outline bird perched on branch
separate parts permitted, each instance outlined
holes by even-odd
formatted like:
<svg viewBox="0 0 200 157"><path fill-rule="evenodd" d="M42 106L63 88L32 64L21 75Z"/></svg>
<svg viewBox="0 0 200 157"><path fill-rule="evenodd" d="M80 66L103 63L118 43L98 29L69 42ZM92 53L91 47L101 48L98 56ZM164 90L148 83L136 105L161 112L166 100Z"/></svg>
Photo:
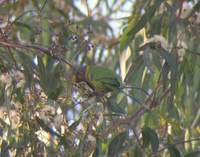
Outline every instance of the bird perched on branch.
<svg viewBox="0 0 200 157"><path fill-rule="evenodd" d="M103 96L108 93L111 92L117 92L122 93L126 96L130 97L133 101L141 105L143 105L138 99L130 95L123 90L123 89L127 87L123 85L120 76L118 75L113 71L107 68L98 66L83 66L77 70L76 71L73 77L73 80L77 83L85 82L93 91L92 95L95 96Z"/></svg>
<svg viewBox="0 0 200 157"><path fill-rule="evenodd" d="M113 71L107 68L98 66L83 66L77 70L74 76L74 81L78 83L83 82L85 82L96 94L103 95L109 92L111 92L118 91L120 88L122 84L122 82L119 76Z"/></svg>

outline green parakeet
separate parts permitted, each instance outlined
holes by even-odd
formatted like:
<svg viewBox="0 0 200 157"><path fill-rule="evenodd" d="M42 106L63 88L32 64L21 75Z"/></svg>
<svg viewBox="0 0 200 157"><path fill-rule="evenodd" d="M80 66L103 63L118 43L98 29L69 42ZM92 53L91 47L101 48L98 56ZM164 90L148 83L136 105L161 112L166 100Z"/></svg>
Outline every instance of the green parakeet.
<svg viewBox="0 0 200 157"><path fill-rule="evenodd" d="M77 72L75 78L77 83L82 82L86 82L94 91L98 93L105 94L109 92L111 92L119 90L122 84L122 82L119 76L120 75L115 74L114 71L111 70L107 68L98 66L83 66L85 67L81 67Z"/></svg>
<svg viewBox="0 0 200 157"><path fill-rule="evenodd" d="M75 77L75 82L80 83L80 82L84 82L92 89L93 89L95 95L102 96L109 92L120 92L129 97L133 100L139 104L143 105L141 102L132 96L123 91L123 87L124 88L126 87L122 85L122 81L119 75L118 75L113 71L107 68L98 66L83 66L77 70L74 79Z"/></svg>

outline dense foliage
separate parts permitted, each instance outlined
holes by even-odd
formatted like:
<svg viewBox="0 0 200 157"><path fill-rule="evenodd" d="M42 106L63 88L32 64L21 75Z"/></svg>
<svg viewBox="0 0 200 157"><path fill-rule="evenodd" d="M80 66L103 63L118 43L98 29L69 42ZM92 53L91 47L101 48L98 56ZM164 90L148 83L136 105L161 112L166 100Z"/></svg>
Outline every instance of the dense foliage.
<svg viewBox="0 0 200 157"><path fill-rule="evenodd" d="M200 153L200 41L200 1L194 0L101 0L0 0L0 156L58 156L81 157L101 157L105 156L112 157L151 157L155 156L162 157L197 157Z"/></svg>

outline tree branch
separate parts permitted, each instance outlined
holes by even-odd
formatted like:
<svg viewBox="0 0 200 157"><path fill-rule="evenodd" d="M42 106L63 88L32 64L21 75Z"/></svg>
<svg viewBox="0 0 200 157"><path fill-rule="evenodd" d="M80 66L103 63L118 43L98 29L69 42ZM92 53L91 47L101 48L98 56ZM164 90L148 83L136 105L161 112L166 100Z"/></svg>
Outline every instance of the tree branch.
<svg viewBox="0 0 200 157"><path fill-rule="evenodd" d="M200 141L200 137L196 138L195 138L188 140L176 142L177 143L172 144L172 146L175 146L180 144L189 143L195 141ZM150 157L154 157L159 153L163 151L168 148L170 147L168 146L162 148L156 152L149 155Z"/></svg>
<svg viewBox="0 0 200 157"><path fill-rule="evenodd" d="M6 41L0 41L0 47L5 47L3 46L11 48L17 48L30 50L35 52L35 50L39 50L38 51L43 53L44 54L46 54L60 61L61 61L66 64L72 69L75 70L75 67L68 61L62 58L52 54L53 53L49 53L52 51L48 48L42 47L39 45L32 45L26 44L16 43L6 42L8 41L4 42ZM41 53L39 53L40 54L41 56Z"/></svg>

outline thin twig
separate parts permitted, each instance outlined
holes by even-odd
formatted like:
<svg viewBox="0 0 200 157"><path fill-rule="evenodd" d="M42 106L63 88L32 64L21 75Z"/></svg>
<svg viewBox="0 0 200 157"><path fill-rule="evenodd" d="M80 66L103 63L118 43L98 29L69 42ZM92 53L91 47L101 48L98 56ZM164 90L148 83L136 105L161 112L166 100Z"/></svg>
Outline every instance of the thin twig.
<svg viewBox="0 0 200 157"><path fill-rule="evenodd" d="M170 146L166 146L158 150L158 151L151 154L148 156L153 157L157 155L157 154L163 151L171 146L176 146L177 145L191 142L196 141L200 141L200 137L192 139L189 140L181 141L180 141L170 145Z"/></svg>
<svg viewBox="0 0 200 157"><path fill-rule="evenodd" d="M1 45L6 46L11 48L15 48L26 49L34 51L32 50L38 50L38 51L48 55L58 60L60 60L66 64L72 69L75 70L75 67L68 61L64 59L54 55L50 53L50 50L48 48L42 47L39 45L33 45L23 44L17 43L13 43L2 41L0 41L0 47Z"/></svg>

